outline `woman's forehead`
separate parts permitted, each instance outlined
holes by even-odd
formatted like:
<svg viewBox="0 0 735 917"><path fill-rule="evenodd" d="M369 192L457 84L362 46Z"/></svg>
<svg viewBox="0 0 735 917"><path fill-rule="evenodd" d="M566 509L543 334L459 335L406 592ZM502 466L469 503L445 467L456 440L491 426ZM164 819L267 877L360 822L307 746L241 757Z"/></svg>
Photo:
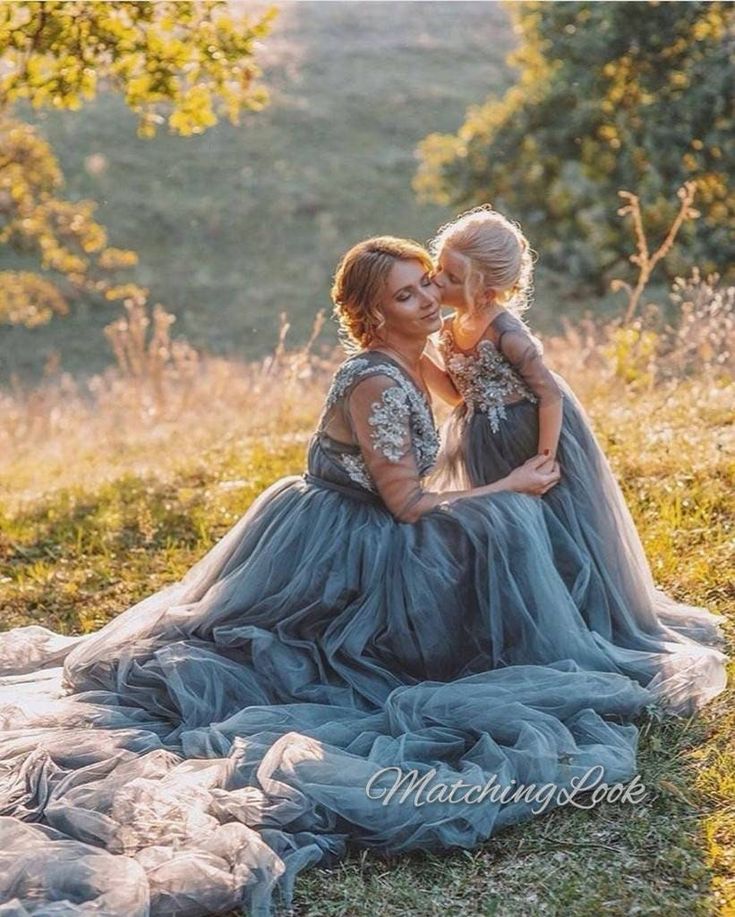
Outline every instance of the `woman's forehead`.
<svg viewBox="0 0 735 917"><path fill-rule="evenodd" d="M400 260L395 262L392 267L388 276L388 286L391 291L396 291L406 286L418 283L427 272L428 268L419 261L414 259L406 261Z"/></svg>

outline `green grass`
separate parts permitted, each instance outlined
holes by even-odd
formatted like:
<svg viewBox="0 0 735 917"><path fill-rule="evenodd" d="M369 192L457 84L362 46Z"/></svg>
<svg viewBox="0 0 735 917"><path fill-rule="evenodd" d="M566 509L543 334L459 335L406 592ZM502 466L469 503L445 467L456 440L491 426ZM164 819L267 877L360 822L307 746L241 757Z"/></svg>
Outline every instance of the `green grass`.
<svg viewBox="0 0 735 917"><path fill-rule="evenodd" d="M640 770L647 792L644 802L634 807L609 802L586 812L568 806L502 832L475 850L433 855L418 853L386 860L372 852L355 851L337 866L304 872L297 880L294 913L302 917L333 915L400 917L407 915L513 915L544 914L584 917L601 915L735 914L735 693L731 688L696 718L641 721ZM68 633L94 630L133 603L179 577L234 524L258 494L276 478L303 470L304 440L236 437L212 444L205 457L177 459L177 435L159 445L159 473L122 473L98 484L85 484L85 459L81 460L76 484L15 501L12 467L0 472L0 572L0 628L38 622ZM670 391L599 395L589 406L605 448L621 481L659 583L678 598L731 615L735 596L735 467L729 394L693 380Z"/></svg>

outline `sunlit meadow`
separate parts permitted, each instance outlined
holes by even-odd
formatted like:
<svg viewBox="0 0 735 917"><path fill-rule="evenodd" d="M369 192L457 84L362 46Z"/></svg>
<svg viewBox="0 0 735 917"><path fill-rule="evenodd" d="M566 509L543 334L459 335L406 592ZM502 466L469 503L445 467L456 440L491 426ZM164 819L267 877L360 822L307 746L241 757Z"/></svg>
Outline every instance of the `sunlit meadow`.
<svg viewBox="0 0 735 917"><path fill-rule="evenodd" d="M271 102L247 112L241 128L225 122L183 137L167 131L143 138L119 84L76 108L34 70L42 105L33 107L22 80L15 98L0 99L0 111L24 119L11 138L8 161L17 164L14 196L4 189L3 207L14 205L23 246L4 245L0 319L11 317L0 338L0 630L36 623L67 634L93 632L138 601L178 579L227 532L265 488L284 475L300 475L332 372L344 357L324 305L337 256L360 237L387 231L423 240L455 212L454 204L504 184L523 222L525 205L541 243L531 324L543 337L547 363L566 378L584 405L628 501L658 584L674 597L721 613L732 657L735 639L735 287L692 266L725 263L729 207L724 174L731 116L710 111L730 77L728 4L510 4L521 20L499 3L284 3L258 54ZM735 915L735 690L732 686L692 719L641 718L639 764L647 795L638 806L604 803L588 811L565 806L503 831L475 850L385 858L358 850L333 868L312 869L297 878L293 915L366 917L676 915ZM23 290L49 292L29 271L38 267L33 238L48 256L48 225L25 219L29 200L38 214L69 213L68 224L115 244L106 269L129 262L131 284L118 296L75 295L69 314L40 322ZM559 114L559 103L599 72L610 76L598 106L604 129L593 135L595 105L582 108L582 129ZM647 246L636 196L623 190L622 223L608 207L629 174L659 228L676 216L658 249ZM609 282L622 261L612 259L629 216L635 233L632 283ZM160 10L165 4L104 4L104 16L136 9ZM673 203L665 195L706 167L693 211L694 182L685 182ZM66 186L49 182L50 210L35 181L57 172ZM59 273L79 274L75 251L63 250ZM642 143L618 157L618 130ZM230 10L265 8L262 0L232 0ZM67 4L54 4L50 19L74 18ZM547 123L537 124L536 98L547 99ZM91 228L85 198L93 199L101 226ZM671 29L638 28L636 15ZM77 31L53 29L51 46ZM653 286L681 271L673 287ZM567 81L552 79L571 60ZM167 45L148 40L148 56ZM419 207L415 191L434 191ZM506 56L520 50L521 70ZM418 144L424 151L415 188Z"/></svg>
<svg viewBox="0 0 735 917"><path fill-rule="evenodd" d="M312 342L290 348L287 316L281 316L281 334L269 357L249 363L204 357L182 339L172 338L170 315L130 300L126 317L107 327L107 341L116 357L116 367L81 384L51 364L43 384L31 390L3 391L0 402L0 626L40 623L67 633L92 631L150 592L176 580L233 525L260 491L280 476L302 472L306 446L332 371L342 357L339 349L320 351L314 343L325 316L317 316ZM732 689L709 706L701 719L643 724L640 772L648 790L644 803L633 808L606 803L592 811L558 810L500 834L476 850L439 856L415 854L387 863L371 853L356 854L333 870L308 872L296 882L296 914L425 914L632 913L735 913L735 706ZM727 614L734 598L735 453L733 359L735 352L735 290L694 274L676 284L665 311L649 305L642 318L627 325L588 318L545 340L548 363L565 376L586 407L628 499L658 582L676 597Z"/></svg>

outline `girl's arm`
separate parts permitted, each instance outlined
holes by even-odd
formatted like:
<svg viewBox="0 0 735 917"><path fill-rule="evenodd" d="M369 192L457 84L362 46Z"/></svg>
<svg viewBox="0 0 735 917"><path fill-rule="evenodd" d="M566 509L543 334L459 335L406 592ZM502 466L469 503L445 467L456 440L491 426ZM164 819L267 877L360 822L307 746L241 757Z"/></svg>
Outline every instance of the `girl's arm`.
<svg viewBox="0 0 735 917"><path fill-rule="evenodd" d="M561 431L563 415L563 402L559 400L551 403L539 404L539 429L538 454L550 457L555 460Z"/></svg>
<svg viewBox="0 0 735 917"><path fill-rule="evenodd" d="M539 427L538 454L555 459L563 420L563 393L550 370L546 367L541 353L523 324L519 319L512 316L502 324L497 346L538 398L539 410Z"/></svg>
<svg viewBox="0 0 735 917"><path fill-rule="evenodd" d="M542 495L559 480L559 467L548 459L534 457L499 481L469 490L434 492L423 489L411 442L410 409L408 401L400 386L388 376L375 374L357 383L349 395L348 418L367 469L384 503L399 522L415 523L428 511L460 499L509 490L536 495Z"/></svg>

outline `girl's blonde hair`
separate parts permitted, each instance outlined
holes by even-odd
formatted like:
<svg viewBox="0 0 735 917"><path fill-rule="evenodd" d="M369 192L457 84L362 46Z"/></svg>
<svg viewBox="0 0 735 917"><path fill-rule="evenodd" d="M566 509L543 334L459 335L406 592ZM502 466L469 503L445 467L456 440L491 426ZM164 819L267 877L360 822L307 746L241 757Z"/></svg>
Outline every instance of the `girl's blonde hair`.
<svg viewBox="0 0 735 917"><path fill-rule="evenodd" d="M356 352L378 341L380 328L386 323L379 309L390 271L396 261L418 260L428 271L433 271L433 262L427 250L416 241L389 236L381 236L368 239L356 244L341 258L335 274L331 291L335 314L340 324L340 337L347 352Z"/></svg>
<svg viewBox="0 0 735 917"><path fill-rule="evenodd" d="M463 213L439 229L429 245L434 259L438 258L443 248L447 247L465 260L468 270L465 280L465 295L468 302L473 303L483 286L496 290L498 303L518 315L530 307L533 290L533 272L534 254L518 223L507 218L489 205L482 205Z"/></svg>

